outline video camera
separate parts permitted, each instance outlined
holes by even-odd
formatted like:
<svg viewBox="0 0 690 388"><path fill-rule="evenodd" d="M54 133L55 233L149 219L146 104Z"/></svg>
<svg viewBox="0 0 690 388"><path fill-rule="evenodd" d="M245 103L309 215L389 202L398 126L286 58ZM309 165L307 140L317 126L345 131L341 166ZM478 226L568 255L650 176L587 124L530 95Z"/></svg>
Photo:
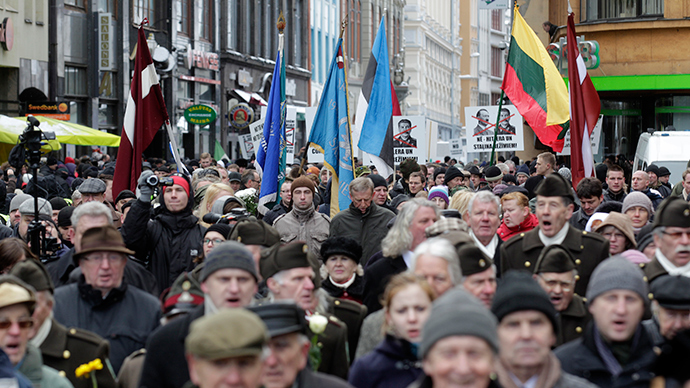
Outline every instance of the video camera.
<svg viewBox="0 0 690 388"><path fill-rule="evenodd" d="M217 213L208 213L204 215L202 219L205 223L212 224L218 223L223 224L233 224L241 220L246 219L253 216L244 208L234 208L227 213L222 215Z"/></svg>

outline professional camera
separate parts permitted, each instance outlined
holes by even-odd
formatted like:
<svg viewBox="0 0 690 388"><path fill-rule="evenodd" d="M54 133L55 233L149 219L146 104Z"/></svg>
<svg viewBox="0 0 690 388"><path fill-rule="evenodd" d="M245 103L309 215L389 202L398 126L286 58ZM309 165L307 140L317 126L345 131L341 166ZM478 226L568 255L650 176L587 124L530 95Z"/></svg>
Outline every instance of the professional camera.
<svg viewBox="0 0 690 388"><path fill-rule="evenodd" d="M172 178L168 177L159 178L159 177L155 175L150 175L146 180L146 184L149 186L154 188L159 186L159 184L162 186L172 186L174 183Z"/></svg>
<svg viewBox="0 0 690 388"><path fill-rule="evenodd" d="M227 213L223 215L216 213L208 213L203 216L203 221L209 224L217 223L226 224L233 224L240 220L248 218L253 216L244 208L233 208Z"/></svg>

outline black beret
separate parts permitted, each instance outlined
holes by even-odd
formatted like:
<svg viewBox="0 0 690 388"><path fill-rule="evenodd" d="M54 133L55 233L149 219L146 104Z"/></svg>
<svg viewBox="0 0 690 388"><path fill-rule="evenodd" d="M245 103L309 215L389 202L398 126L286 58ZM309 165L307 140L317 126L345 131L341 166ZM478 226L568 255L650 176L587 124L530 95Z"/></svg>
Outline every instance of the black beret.
<svg viewBox="0 0 690 388"><path fill-rule="evenodd" d="M569 272L576 268L575 265L575 260L571 253L560 245L554 244L547 247L543 248L534 267L534 273L536 274L548 272L559 273Z"/></svg>
<svg viewBox="0 0 690 388"><path fill-rule="evenodd" d="M664 275L656 278L650 285L650 290L654 298L662 307L679 310L690 310L690 278L683 276L678 276Z"/></svg>
<svg viewBox="0 0 690 388"><path fill-rule="evenodd" d="M464 244L457 252L460 260L460 264L463 276L468 276L482 272L490 268L493 263L492 259L487 256L474 244Z"/></svg>
<svg viewBox="0 0 690 388"><path fill-rule="evenodd" d="M358 242L353 239L347 237L335 236L327 239L321 246L320 253L324 264L330 256L337 255L344 255L356 262L359 263L362 255L362 248Z"/></svg>
<svg viewBox="0 0 690 388"><path fill-rule="evenodd" d="M661 226L666 226L686 228L690 228L690 203L682 199L682 197L669 197L660 204L656 212L654 219L654 228Z"/></svg>
<svg viewBox="0 0 690 388"><path fill-rule="evenodd" d="M544 180L535 187L534 194L547 197L567 197L574 201L574 199L572 187L568 181L559 174L553 173L547 176Z"/></svg>

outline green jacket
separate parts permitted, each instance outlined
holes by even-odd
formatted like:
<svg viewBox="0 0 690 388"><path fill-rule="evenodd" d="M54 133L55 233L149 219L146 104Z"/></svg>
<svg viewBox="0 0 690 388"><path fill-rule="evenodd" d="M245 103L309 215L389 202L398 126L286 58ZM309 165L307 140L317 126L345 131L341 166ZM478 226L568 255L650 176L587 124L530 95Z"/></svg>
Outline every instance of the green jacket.
<svg viewBox="0 0 690 388"><path fill-rule="evenodd" d="M24 358L18 366L18 371L28 378L32 384L34 388L73 388L73 386L67 378L61 375L54 369L44 365L43 364L42 356L40 350L32 345L27 344L26 354Z"/></svg>

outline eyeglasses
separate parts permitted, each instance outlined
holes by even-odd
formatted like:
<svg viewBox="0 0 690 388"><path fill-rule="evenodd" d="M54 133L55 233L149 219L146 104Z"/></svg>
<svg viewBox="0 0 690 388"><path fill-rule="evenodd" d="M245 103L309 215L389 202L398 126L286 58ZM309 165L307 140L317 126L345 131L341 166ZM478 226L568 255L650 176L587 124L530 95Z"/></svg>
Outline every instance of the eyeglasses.
<svg viewBox="0 0 690 388"><path fill-rule="evenodd" d="M214 243L212 245L220 244L221 243L226 241L227 240L219 239L209 239L207 238L203 240L203 244L206 245L210 243Z"/></svg>
<svg viewBox="0 0 690 388"><path fill-rule="evenodd" d="M115 263L121 263L124 259L124 255L120 254L106 253L101 254L91 254L83 257L82 259L91 262L97 263L99 264L103 262L103 260L108 260L108 262L112 264Z"/></svg>
<svg viewBox="0 0 690 388"><path fill-rule="evenodd" d="M34 323L32 319L33 318L24 318L17 321L16 322L21 329L27 329L33 327ZM10 328L14 322L10 320L6 319L0 319L0 330L5 330Z"/></svg>
<svg viewBox="0 0 690 388"><path fill-rule="evenodd" d="M665 231L661 232L665 235L666 235L675 240L682 238L683 234L684 235L689 238L690 238L690 231L676 231L672 232Z"/></svg>
<svg viewBox="0 0 690 388"><path fill-rule="evenodd" d="M537 275L540 277L549 289L553 289L560 285L561 288L563 292L570 292L573 287L573 282L562 282L557 280L549 279L545 278L542 274Z"/></svg>

